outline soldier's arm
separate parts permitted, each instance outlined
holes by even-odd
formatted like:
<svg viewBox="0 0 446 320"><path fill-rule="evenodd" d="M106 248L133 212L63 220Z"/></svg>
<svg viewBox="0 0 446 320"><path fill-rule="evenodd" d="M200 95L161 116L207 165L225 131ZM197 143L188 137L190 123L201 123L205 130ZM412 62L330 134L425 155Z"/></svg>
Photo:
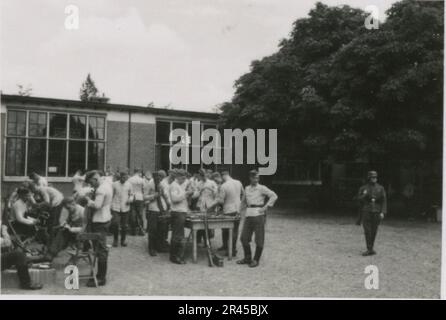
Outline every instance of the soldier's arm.
<svg viewBox="0 0 446 320"><path fill-rule="evenodd" d="M360 203L364 201L368 195L367 192L367 190L365 186L361 186L363 187L360 187L358 194L358 199Z"/></svg>
<svg viewBox="0 0 446 320"><path fill-rule="evenodd" d="M278 198L277 194L273 191L268 188L269 187L264 186L263 191L262 189L263 196L264 194L267 198L268 196L268 201L265 206L265 209L269 207L272 207L277 200Z"/></svg>
<svg viewBox="0 0 446 320"><path fill-rule="evenodd" d="M382 212L385 216L387 213L387 201L386 192L383 186L382 188L383 197L382 204Z"/></svg>

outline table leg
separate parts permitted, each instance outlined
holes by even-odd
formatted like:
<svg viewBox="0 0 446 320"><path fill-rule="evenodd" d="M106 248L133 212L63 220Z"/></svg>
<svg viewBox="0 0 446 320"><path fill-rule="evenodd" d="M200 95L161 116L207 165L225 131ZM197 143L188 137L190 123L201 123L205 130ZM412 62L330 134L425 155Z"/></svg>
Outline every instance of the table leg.
<svg viewBox="0 0 446 320"><path fill-rule="evenodd" d="M232 252L233 246L232 241L233 233L233 229L232 226L229 230L228 245L227 243L228 247L228 260L232 260Z"/></svg>
<svg viewBox="0 0 446 320"><path fill-rule="evenodd" d="M196 263L197 261L197 230L193 229L192 230L192 234L193 252L193 258L192 256L193 263Z"/></svg>

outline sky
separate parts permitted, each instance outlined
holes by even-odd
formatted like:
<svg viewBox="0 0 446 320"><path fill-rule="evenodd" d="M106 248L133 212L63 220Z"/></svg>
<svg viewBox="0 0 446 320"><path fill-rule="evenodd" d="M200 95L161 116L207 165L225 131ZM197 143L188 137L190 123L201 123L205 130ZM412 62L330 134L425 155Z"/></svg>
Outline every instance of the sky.
<svg viewBox="0 0 446 320"><path fill-rule="evenodd" d="M311 0L92 0L0 0L0 89L4 94L17 94L19 84L32 87L32 96L78 100L81 85L89 72L98 89L110 98L110 102L145 106L153 102L157 107L168 107L180 110L213 111L217 105L230 100L234 92L234 81L249 70L251 61L271 54L277 51L280 40L287 37L295 20L306 16L316 2ZM386 0L321 0L324 4L333 5L347 4L353 7L364 9L371 4L378 7L381 18L394 1ZM79 29L66 29L65 24L69 14L64 11L68 5L75 5L79 10Z"/></svg>

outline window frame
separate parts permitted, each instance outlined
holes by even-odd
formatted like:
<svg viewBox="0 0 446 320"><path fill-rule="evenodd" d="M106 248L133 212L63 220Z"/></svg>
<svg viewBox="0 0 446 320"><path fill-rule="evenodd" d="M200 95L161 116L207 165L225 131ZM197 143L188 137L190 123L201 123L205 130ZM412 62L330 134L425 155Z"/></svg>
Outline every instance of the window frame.
<svg viewBox="0 0 446 320"><path fill-rule="evenodd" d="M169 140L169 143L163 142L157 142L157 122L169 122L169 132L172 132L174 122L175 123L181 123L186 125L185 130L189 136L189 127L192 126L192 121L200 121L200 137L204 129L204 126L211 126L216 129L219 130L218 124L207 121L204 122L200 120L192 119L191 120L172 118L155 118L155 153L158 151L158 146L168 146L171 148L174 143ZM159 169L168 170L172 170L172 163L169 162L169 168L157 168ZM192 145L192 140L187 150L187 156L190 160L189 149ZM219 164L214 164L214 171L218 170ZM203 146L203 141L200 139L200 153ZM189 168L189 164L185 164L185 168L187 172ZM200 160L200 168L203 169L203 164ZM158 155L155 154L155 160ZM155 167L159 164L155 163ZM223 163L219 165L224 165ZM192 139L192 137L189 138Z"/></svg>
<svg viewBox="0 0 446 320"><path fill-rule="evenodd" d="M4 135L5 139L5 152L8 138L19 138L25 140L24 171L24 175L20 176L15 176L7 175L6 168L6 154L2 156L3 165L2 167L4 181L21 181L28 176L28 149L29 139L38 139L46 141L45 170L44 176L50 181L55 182L64 182L71 181L71 177L69 174L69 141L85 141L85 167L88 167L88 150L89 142L99 142L104 144L104 161L103 165L106 169L107 157L107 113L84 112L80 110L67 110L43 108L36 108L30 109L17 106L6 106ZM49 140L66 141L65 160L65 176L48 176L49 146ZM13 135L8 135L8 119L11 111L20 112L25 112L26 116L25 135L21 136ZM29 135L30 113L46 113L46 135L38 137ZM66 130L65 137L50 137L50 114L61 114L66 115ZM83 116L86 118L85 139L75 138L70 138L70 115ZM104 139L90 139L89 132L89 121L90 117L102 117L104 120Z"/></svg>

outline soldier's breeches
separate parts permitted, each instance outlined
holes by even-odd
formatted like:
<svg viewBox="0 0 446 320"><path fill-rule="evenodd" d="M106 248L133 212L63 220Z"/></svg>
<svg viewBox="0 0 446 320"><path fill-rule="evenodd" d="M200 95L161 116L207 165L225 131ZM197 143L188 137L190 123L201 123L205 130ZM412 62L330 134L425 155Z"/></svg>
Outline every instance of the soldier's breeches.
<svg viewBox="0 0 446 320"><path fill-rule="evenodd" d="M182 259L184 253L185 237L184 226L186 218L186 213L182 212L172 212L171 215L172 239L171 237L171 255L176 256Z"/></svg>
<svg viewBox="0 0 446 320"><path fill-rule="evenodd" d="M261 254L264 246L265 230L265 218L264 214L259 216L251 217L246 217L243 228L241 236L241 242L243 246L245 253L245 257L250 257L250 243L252 239L253 233L255 237L256 249L256 255L257 259L256 260L260 259ZM249 247L249 253L247 251Z"/></svg>
<svg viewBox="0 0 446 320"><path fill-rule="evenodd" d="M367 249L369 250L373 250L375 240L379 224L380 224L380 218L379 213L364 212L363 215L363 225L366 243Z"/></svg>

